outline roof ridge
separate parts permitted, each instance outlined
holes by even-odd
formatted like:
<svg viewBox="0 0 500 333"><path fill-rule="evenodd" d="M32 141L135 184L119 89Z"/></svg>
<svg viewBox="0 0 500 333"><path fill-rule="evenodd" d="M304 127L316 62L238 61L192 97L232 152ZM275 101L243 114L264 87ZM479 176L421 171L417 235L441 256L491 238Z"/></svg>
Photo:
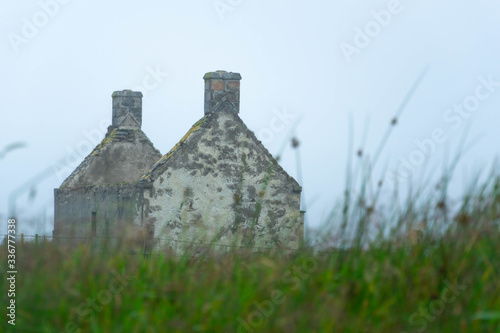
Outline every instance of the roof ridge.
<svg viewBox="0 0 500 333"><path fill-rule="evenodd" d="M157 176L165 171L166 168L159 168L165 165L180 149L185 142L195 133L200 129L205 128L214 117L224 111L226 111L234 117L235 121L242 125L242 129L246 135L250 136L252 140L256 143L263 153L276 168L275 171L279 171L284 173L298 185L300 186L296 180L286 172L276 159L255 135L255 133L248 128L237 112L232 112L230 108L227 103L220 106L222 109L218 112L211 112L207 114L194 124L178 143L166 154L152 166L150 170L144 175L140 179L139 183L150 183L156 180Z"/></svg>
<svg viewBox="0 0 500 333"><path fill-rule="evenodd" d="M157 167L166 163L191 136L192 134L196 132L205 125L212 114L211 112L200 119L194 124L192 126L186 133L171 149L171 150L161 157L151 168L146 174L142 176L139 182L151 181L150 175L155 171Z"/></svg>

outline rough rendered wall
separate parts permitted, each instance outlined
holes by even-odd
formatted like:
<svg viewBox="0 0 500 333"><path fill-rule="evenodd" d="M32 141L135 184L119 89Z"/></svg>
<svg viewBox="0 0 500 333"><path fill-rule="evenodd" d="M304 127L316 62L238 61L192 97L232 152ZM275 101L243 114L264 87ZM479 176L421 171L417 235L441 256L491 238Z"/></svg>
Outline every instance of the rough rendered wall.
<svg viewBox="0 0 500 333"><path fill-rule="evenodd" d="M109 237L124 236L122 232L139 232L142 228L140 219L140 215L142 204L142 191L137 185L131 184L125 185L105 185L79 188L77 189L55 189L55 211L54 236L87 237L91 237L91 228L92 212L96 213L96 230L97 237Z"/></svg>
<svg viewBox="0 0 500 333"><path fill-rule="evenodd" d="M170 158L159 161L168 167L149 184L150 188L144 190L144 222L154 224L155 237L175 239L194 242L274 248L279 247L298 248L303 239L303 217L300 212L300 188L294 179L288 176L262 146L234 112L227 110L205 116L201 121L200 129L193 132ZM161 245L170 247L176 252L182 252L186 243L171 241L163 241Z"/></svg>

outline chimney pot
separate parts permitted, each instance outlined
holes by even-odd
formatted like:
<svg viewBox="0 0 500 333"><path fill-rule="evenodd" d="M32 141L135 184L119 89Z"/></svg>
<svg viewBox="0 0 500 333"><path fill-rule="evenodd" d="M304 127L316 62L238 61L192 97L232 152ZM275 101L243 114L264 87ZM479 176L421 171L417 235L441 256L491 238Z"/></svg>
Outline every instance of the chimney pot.
<svg viewBox="0 0 500 333"><path fill-rule="evenodd" d="M239 73L235 73L218 70L218 71L206 73L203 77L205 81L205 102L204 113L207 114L213 111L220 103L230 103L239 113L240 101L240 84L241 76Z"/></svg>
<svg viewBox="0 0 500 333"><path fill-rule="evenodd" d="M112 121L112 127L123 127L125 126L138 127L140 128L142 124L142 100L143 94L140 92L136 92L131 90L113 91L112 98L113 102Z"/></svg>

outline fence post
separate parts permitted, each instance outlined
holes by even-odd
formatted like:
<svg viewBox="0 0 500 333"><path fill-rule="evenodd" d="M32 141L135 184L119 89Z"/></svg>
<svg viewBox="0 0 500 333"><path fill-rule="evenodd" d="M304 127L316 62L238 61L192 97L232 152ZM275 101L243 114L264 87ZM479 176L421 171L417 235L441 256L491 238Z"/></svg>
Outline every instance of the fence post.
<svg viewBox="0 0 500 333"><path fill-rule="evenodd" d="M35 234L35 244L38 245L38 241L39 235L37 234Z"/></svg>
<svg viewBox="0 0 500 333"><path fill-rule="evenodd" d="M24 233L21 233L21 245L24 245Z"/></svg>

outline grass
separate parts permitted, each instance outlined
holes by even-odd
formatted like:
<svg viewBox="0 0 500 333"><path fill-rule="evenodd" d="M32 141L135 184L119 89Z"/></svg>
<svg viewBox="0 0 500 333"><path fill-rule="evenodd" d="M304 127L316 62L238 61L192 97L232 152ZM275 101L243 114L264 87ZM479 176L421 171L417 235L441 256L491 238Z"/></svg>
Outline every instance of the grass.
<svg viewBox="0 0 500 333"><path fill-rule="evenodd" d="M99 254L84 246L69 249L55 246L50 242L26 243L17 247L16 326L7 325L7 317L3 316L3 324L7 332L383 332L500 332L500 171L495 167L482 185L477 178L457 203L448 197L448 186L459 156L452 163L435 189L425 188L407 194L403 199L396 189L389 207L384 207L380 198L383 185L380 181L373 185L372 171L393 127L397 124L402 110L420 82L422 74L402 104L371 161L359 150L360 166L353 171L349 160L344 201L330 216L315 243L308 243L294 253L235 251L223 254L199 257L163 255L144 257L117 250ZM7 255L6 246L0 248L0 271L6 272ZM1 278L1 304L7 304L7 279Z"/></svg>
<svg viewBox="0 0 500 333"><path fill-rule="evenodd" d="M493 174L485 184L471 188L455 214L445 213L440 194L434 202L424 201L418 208L408 203L399 213L399 221L386 236L381 234L364 242L354 242L345 247L329 247L326 239L320 251L306 246L295 254L237 252L211 257L178 257L163 255L146 258L121 252L96 256L89 248L63 249L48 243L27 243L17 248L16 327L7 326L9 332L307 332L500 332L500 177ZM374 216L379 220L393 220L393 215L381 216L382 212L358 205L353 216L363 220L366 232ZM7 253L4 245L0 252L1 272L6 271ZM427 227L416 230L407 227L425 220ZM446 229L430 228L446 221L451 221ZM3 291L0 302L7 305L7 294ZM6 279L1 279L2 290L7 290ZM364 237L362 230L355 237Z"/></svg>

